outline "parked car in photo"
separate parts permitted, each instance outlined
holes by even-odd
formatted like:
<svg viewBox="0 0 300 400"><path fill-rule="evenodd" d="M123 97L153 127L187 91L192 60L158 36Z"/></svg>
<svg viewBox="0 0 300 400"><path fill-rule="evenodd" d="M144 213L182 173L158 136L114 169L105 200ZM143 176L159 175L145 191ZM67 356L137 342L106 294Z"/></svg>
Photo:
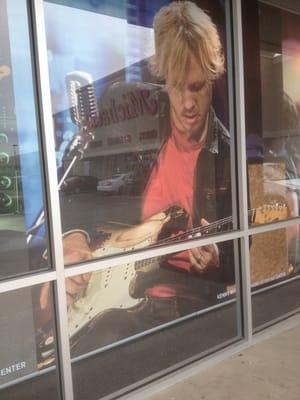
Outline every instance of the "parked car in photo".
<svg viewBox="0 0 300 400"><path fill-rule="evenodd" d="M117 194L121 194L126 192L126 187L132 175L131 171L130 173L122 173L114 174L111 178L103 180L98 181L97 190L98 191L104 193Z"/></svg>
<svg viewBox="0 0 300 400"><path fill-rule="evenodd" d="M98 178L93 176L82 176L77 175L73 176L67 177L61 187L61 191L65 192L66 193L77 193L91 191L96 191L97 189Z"/></svg>
<svg viewBox="0 0 300 400"><path fill-rule="evenodd" d="M140 174L134 173L128 178L128 179L126 183L126 188L125 192L126 194L135 195L139 195L142 193L144 186L146 177L148 176L147 174L139 173Z"/></svg>

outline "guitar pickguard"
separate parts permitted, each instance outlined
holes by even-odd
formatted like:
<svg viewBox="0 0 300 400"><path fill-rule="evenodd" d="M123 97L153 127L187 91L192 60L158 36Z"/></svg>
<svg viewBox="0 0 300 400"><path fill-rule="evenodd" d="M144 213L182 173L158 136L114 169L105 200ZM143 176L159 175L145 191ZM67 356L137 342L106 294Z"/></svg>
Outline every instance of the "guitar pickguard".
<svg viewBox="0 0 300 400"><path fill-rule="evenodd" d="M132 298L129 293L129 285L135 274L135 263L131 262L117 267L111 267L104 270L93 272L88 286L85 295L75 302L73 306L69 309L68 316L69 336L71 337L76 334L79 330L91 321L97 315L106 310L113 308L128 308L137 304L142 300Z"/></svg>
<svg viewBox="0 0 300 400"><path fill-rule="evenodd" d="M137 299L130 296L129 287L130 283L135 276L136 268L136 262L134 262L112 267L99 271L93 272L84 295L71 306L68 313L69 331L69 335L71 338L97 315L109 309L116 308L129 308L139 303L142 299ZM154 215L141 224L126 229L106 231L106 239L98 243L97 240L90 246L93 254L93 258L98 258L127 252L147 247L157 242L158 237L166 226L171 222L175 220L187 220L187 213L176 205L166 210Z"/></svg>

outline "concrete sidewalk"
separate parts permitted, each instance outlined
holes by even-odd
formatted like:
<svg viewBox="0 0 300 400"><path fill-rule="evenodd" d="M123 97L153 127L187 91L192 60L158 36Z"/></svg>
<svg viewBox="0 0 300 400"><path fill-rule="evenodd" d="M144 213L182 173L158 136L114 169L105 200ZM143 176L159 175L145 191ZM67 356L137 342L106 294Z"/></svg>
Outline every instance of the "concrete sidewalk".
<svg viewBox="0 0 300 400"><path fill-rule="evenodd" d="M153 396L147 398L147 400L269 400L300 400L300 325L260 342L222 362L187 379Z"/></svg>

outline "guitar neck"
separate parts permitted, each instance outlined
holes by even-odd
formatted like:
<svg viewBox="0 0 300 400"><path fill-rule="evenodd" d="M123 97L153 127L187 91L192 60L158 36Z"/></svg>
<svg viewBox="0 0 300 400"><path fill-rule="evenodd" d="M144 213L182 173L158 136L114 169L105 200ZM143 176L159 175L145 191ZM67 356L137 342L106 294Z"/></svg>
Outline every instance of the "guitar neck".
<svg viewBox="0 0 300 400"><path fill-rule="evenodd" d="M164 245L173 244L188 239L192 239L231 230L233 229L233 217L230 216L211 223L206 226L200 226L158 241L158 242L148 247L156 247L159 245ZM275 203L266 204L257 208L248 210L248 216L249 224L259 224L271 222L287 218L287 207L285 204ZM166 256L160 256L137 262L140 267L146 267L164 258Z"/></svg>
<svg viewBox="0 0 300 400"><path fill-rule="evenodd" d="M184 232L162 240L156 243L155 245L162 244L169 244L183 240L188 239L193 239L201 236L205 236L231 230L233 229L233 219L232 215L227 217L208 224L207 226L202 226L191 229ZM266 204L262 206L248 210L248 220L250 225L255 224L261 224L275 221L280 220L287 218L287 206L284 204L274 203L276 204Z"/></svg>

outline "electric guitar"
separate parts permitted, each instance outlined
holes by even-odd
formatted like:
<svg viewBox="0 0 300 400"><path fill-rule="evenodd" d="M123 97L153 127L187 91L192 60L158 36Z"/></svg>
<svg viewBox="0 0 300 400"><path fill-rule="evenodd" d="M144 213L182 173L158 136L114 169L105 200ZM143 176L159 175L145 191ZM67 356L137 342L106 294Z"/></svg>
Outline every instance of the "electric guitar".
<svg viewBox="0 0 300 400"><path fill-rule="evenodd" d="M159 268L160 261L167 256L161 256L139 261L131 262L115 267L111 267L93 272L86 289L80 298L68 308L68 322L71 347L78 342L95 317L107 310L114 308L128 309L135 306L141 302L143 298L133 298L131 288L137 271L151 271ZM213 222L206 226L197 227L186 231L181 231L188 221L188 215L182 208L174 206L155 215L141 224L133 227L120 230L100 232L99 237L91 243L91 250L94 258L109 256L115 254L125 253L143 248L153 248L158 246L181 242L187 239L192 239L233 229L233 220L231 216ZM269 223L287 218L288 213L286 204L275 203L264 205L256 209L248 211L250 225ZM44 346L43 352L43 343L40 343L41 359L49 359L49 346ZM171 235L175 228L180 232Z"/></svg>
<svg viewBox="0 0 300 400"><path fill-rule="evenodd" d="M130 294L130 284L139 269L148 270L159 267L159 262L164 256L124 264L119 266L93 272L85 294L70 308L68 317L69 323L69 334L71 338L75 335L98 314L110 308L129 308L138 304L144 298L133 298ZM111 232L105 240L100 243L95 242L91 245L94 259L122 252L126 252L143 248L155 247L180 242L184 240L214 234L232 229L232 217L223 218L206 226L202 226L161 239L159 238L162 232L167 231L161 236L165 236L172 230L172 226L177 225L178 220L187 220L188 216L184 210L178 207L172 207L167 210L154 216L138 226L121 231ZM265 205L249 211L249 220L251 224L263 224L287 218L287 205L276 203L275 204Z"/></svg>

